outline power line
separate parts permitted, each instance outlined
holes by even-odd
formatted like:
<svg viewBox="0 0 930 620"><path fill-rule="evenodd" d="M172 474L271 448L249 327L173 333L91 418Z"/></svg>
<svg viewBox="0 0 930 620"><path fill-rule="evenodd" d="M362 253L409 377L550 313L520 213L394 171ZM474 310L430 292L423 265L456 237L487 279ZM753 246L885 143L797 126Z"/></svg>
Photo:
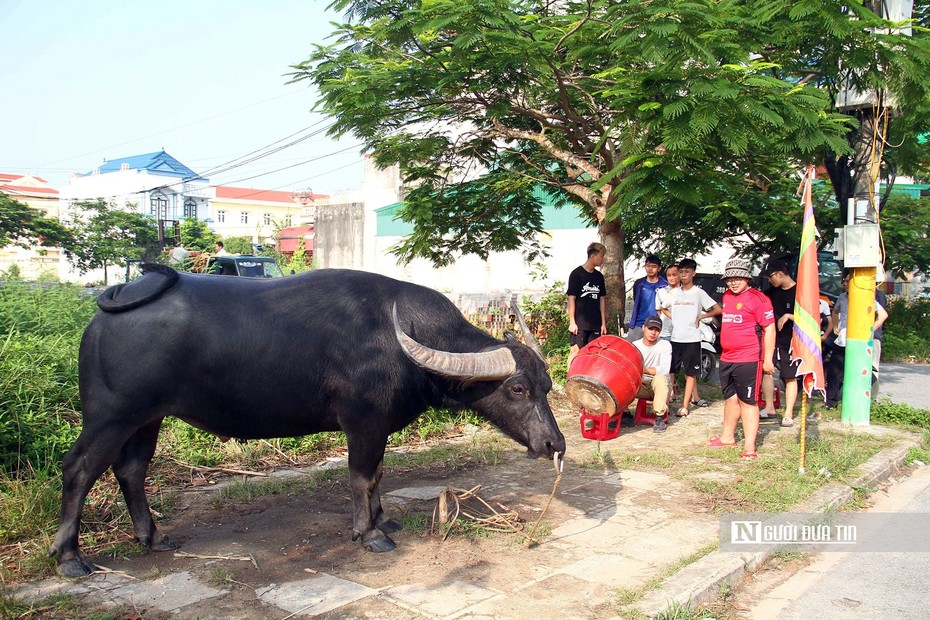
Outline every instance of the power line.
<svg viewBox="0 0 930 620"><path fill-rule="evenodd" d="M159 132L124 142L61 159L56 160L44 163L37 166L27 167L30 169L40 169L45 166L71 160L116 148L182 129L225 116L247 109L272 101L300 93L301 91L295 90L295 91L263 100L209 117Z"/></svg>

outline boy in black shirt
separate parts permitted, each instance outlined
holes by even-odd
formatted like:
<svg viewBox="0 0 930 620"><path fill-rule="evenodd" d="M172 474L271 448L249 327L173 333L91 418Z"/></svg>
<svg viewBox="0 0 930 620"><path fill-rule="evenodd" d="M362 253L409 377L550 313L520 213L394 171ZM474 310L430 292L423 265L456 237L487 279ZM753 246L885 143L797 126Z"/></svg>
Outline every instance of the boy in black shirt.
<svg viewBox="0 0 930 620"><path fill-rule="evenodd" d="M765 292L771 300L776 321L776 342L773 363L778 369L785 388L785 412L781 422L782 427L789 427L794 424L793 413L798 393L798 382L795 375L800 362L791 362L791 343L793 332L794 309L796 294L796 283L788 273L789 269L785 261L775 260L770 262L766 270L766 274L772 287ZM765 414L774 415L772 408L774 392L774 381L770 375L763 378L763 392L766 402Z"/></svg>
<svg viewBox="0 0 930 620"><path fill-rule="evenodd" d="M606 288L603 275L596 268L602 266L606 252L605 246L599 243L591 243L587 249L587 261L571 272L568 282L568 305L567 312L569 320L570 342L571 346L567 362L567 368L571 369L571 363L581 348L599 336L607 334L606 319Z"/></svg>

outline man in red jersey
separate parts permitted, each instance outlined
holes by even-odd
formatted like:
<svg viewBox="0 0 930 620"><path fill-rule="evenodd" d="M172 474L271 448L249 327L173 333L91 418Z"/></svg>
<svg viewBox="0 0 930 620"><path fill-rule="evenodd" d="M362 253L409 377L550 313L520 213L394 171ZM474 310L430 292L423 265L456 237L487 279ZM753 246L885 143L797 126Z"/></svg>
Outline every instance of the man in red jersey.
<svg viewBox="0 0 930 620"><path fill-rule="evenodd" d="M740 458L748 461L757 457L755 446L759 425L759 413L757 398L763 372L770 374L774 372L772 357L775 345L776 332L773 308L769 298L756 289L749 287L750 274L748 261L732 257L726 266L723 278L728 288L723 297L721 338L722 352L719 372L723 394L725 401L723 431L719 437L711 437L708 447L736 446L735 432L738 421L742 420L744 439L743 451Z"/></svg>

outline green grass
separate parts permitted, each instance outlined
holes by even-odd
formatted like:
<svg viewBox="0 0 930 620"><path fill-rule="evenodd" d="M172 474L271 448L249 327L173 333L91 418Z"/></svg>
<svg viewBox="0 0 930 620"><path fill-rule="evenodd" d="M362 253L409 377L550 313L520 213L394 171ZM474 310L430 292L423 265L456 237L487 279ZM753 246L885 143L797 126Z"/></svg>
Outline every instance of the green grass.
<svg viewBox="0 0 930 620"><path fill-rule="evenodd" d="M698 448L687 454L728 467L717 470L733 474L721 480L708 479L696 476L697 470L689 464L687 469L679 471L676 476L689 482L694 489L707 496L716 512L749 511L778 512L787 510L810 495L829 481L842 481L859 465L881 450L893 444L894 438L857 433L822 430L820 437L809 439L806 452L806 475L798 475L800 448L794 436L774 438L773 450L763 450L757 462L743 463L738 460L739 450ZM821 471L829 472L831 476L819 475ZM713 471L712 467L703 467L703 471Z"/></svg>

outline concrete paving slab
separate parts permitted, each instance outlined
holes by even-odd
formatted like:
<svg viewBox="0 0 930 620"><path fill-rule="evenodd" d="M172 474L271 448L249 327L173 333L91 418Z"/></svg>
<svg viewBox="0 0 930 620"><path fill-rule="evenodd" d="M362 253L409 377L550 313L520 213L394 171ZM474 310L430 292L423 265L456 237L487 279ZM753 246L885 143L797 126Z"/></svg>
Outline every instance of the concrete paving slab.
<svg viewBox="0 0 930 620"><path fill-rule="evenodd" d="M214 597L224 595L226 591L213 588L201 582L191 573L183 571L166 575L151 581L135 580L128 580L116 587L108 590L109 596L118 601L123 601L138 608L154 607L162 611L169 612L176 611L183 607Z"/></svg>
<svg viewBox="0 0 930 620"><path fill-rule="evenodd" d="M590 582L603 584L615 588L628 588L640 586L656 575L657 569L646 562L615 553L594 553L559 570L563 574Z"/></svg>
<svg viewBox="0 0 930 620"><path fill-rule="evenodd" d="M425 487L407 487L388 492L384 495L410 500L436 500L447 486L427 486Z"/></svg>
<svg viewBox="0 0 930 620"><path fill-rule="evenodd" d="M502 592L484 588L460 581L456 581L440 585L420 583L402 585L385 590L384 594L403 603L407 606L426 613L443 618L453 617L465 611L472 606L491 599L504 596Z"/></svg>
<svg viewBox="0 0 930 620"><path fill-rule="evenodd" d="M319 573L312 578L278 585L274 584L256 589L256 594L263 602L283 609L296 616L305 616L310 617L323 614L366 597L378 594L377 590L324 573Z"/></svg>
<svg viewBox="0 0 930 620"><path fill-rule="evenodd" d="M29 604L34 604L46 598L56 595L68 595L81 596L92 592L93 590L86 585L86 581L79 583L64 581L57 579L50 579L35 583L26 585L13 591L12 594L16 599Z"/></svg>

